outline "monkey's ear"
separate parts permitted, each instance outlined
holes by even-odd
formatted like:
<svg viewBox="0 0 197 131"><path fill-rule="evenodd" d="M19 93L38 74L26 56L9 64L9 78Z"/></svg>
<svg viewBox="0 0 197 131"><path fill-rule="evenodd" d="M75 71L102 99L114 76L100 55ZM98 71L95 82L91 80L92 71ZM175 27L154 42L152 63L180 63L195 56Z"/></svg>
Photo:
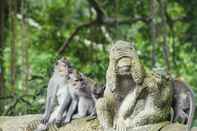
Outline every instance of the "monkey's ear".
<svg viewBox="0 0 197 131"><path fill-rule="evenodd" d="M64 57L62 57L58 60L63 61L64 61Z"/></svg>
<svg viewBox="0 0 197 131"><path fill-rule="evenodd" d="M102 85L103 90L105 90L106 86L107 85Z"/></svg>
<svg viewBox="0 0 197 131"><path fill-rule="evenodd" d="M55 64L55 66L58 65L58 61L56 61Z"/></svg>

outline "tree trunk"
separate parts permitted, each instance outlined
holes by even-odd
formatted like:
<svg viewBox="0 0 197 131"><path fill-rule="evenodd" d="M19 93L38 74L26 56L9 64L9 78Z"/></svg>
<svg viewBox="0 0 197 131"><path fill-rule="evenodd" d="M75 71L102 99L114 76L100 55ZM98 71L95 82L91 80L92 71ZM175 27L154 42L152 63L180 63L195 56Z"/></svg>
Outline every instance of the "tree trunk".
<svg viewBox="0 0 197 131"><path fill-rule="evenodd" d="M3 62L4 64L3 60L3 56L4 44L4 14L5 0L1 0L0 3L0 96L2 96L4 91L3 92L4 88L4 77L3 73L4 75L3 71L4 73ZM3 105L2 104L1 102L0 111L1 113Z"/></svg>
<svg viewBox="0 0 197 131"><path fill-rule="evenodd" d="M175 38L176 40L176 35L174 29L174 25L173 23L172 32L172 39L173 37L172 46L172 56L173 68L176 69L177 68L176 57L177 51L176 46L176 42Z"/></svg>
<svg viewBox="0 0 197 131"><path fill-rule="evenodd" d="M9 9L11 20L11 25L10 23L11 29L11 46L10 44L11 48L11 63L10 67L11 73L11 84L13 91L15 90L16 82L16 0L9 0Z"/></svg>
<svg viewBox="0 0 197 131"><path fill-rule="evenodd" d="M168 28L167 24L166 17L165 13L166 9L167 0L160 0L161 16L162 21L161 25L163 26L162 32L163 40L163 54L166 67L169 72L170 68L169 55L169 48L167 39L168 37L168 31L167 27Z"/></svg>
<svg viewBox="0 0 197 131"><path fill-rule="evenodd" d="M156 6L156 1L154 0L150 0L150 40L152 47L152 67L155 67L157 57L156 56L156 20L155 18L157 13Z"/></svg>
<svg viewBox="0 0 197 131"><path fill-rule="evenodd" d="M22 25L21 30L22 28L21 41L22 61L22 84L24 91L25 94L26 92L26 90L28 85L29 69L29 54L28 49L29 51L29 44L30 46L28 39L29 34L28 33L27 28L27 24L25 19L26 17L25 6L25 2L26 1L22 0L21 8L22 20L21 27Z"/></svg>

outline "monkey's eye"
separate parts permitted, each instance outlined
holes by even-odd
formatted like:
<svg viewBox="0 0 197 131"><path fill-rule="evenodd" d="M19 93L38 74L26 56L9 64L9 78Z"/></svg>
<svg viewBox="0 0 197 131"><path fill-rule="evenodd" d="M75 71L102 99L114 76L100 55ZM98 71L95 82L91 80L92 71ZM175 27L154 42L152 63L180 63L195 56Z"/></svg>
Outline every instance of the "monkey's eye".
<svg viewBox="0 0 197 131"><path fill-rule="evenodd" d="M78 79L73 80L76 82L77 82L81 81Z"/></svg>

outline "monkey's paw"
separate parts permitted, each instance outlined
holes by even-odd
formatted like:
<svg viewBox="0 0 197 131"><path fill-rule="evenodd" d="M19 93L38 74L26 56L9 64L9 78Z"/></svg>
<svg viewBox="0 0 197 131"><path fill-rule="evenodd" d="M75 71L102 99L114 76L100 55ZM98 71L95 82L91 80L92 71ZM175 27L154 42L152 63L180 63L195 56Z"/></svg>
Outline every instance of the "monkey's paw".
<svg viewBox="0 0 197 131"><path fill-rule="evenodd" d="M47 129L47 125L45 124L39 124L37 128L38 129L33 130L36 131L45 131Z"/></svg>
<svg viewBox="0 0 197 131"><path fill-rule="evenodd" d="M62 117L60 116L58 117L56 117L55 120L55 124L57 124L57 125L61 123L62 119Z"/></svg>
<svg viewBox="0 0 197 131"><path fill-rule="evenodd" d="M46 115L43 115L42 119L41 117L41 123L46 124L48 122L49 118L50 117Z"/></svg>
<svg viewBox="0 0 197 131"><path fill-rule="evenodd" d="M67 124L70 123L71 119L67 118L63 121L63 124Z"/></svg>
<svg viewBox="0 0 197 131"><path fill-rule="evenodd" d="M62 125L61 121L57 120L55 120L54 123L58 128L62 126Z"/></svg>

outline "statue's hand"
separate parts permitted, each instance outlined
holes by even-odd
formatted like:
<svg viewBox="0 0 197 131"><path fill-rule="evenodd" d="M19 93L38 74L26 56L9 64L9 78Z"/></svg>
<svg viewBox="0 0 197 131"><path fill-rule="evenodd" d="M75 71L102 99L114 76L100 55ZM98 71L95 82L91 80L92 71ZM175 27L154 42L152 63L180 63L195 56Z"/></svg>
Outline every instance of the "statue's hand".
<svg viewBox="0 0 197 131"><path fill-rule="evenodd" d="M125 120L123 118L119 118L114 124L115 131L127 131L126 124L125 125Z"/></svg>

